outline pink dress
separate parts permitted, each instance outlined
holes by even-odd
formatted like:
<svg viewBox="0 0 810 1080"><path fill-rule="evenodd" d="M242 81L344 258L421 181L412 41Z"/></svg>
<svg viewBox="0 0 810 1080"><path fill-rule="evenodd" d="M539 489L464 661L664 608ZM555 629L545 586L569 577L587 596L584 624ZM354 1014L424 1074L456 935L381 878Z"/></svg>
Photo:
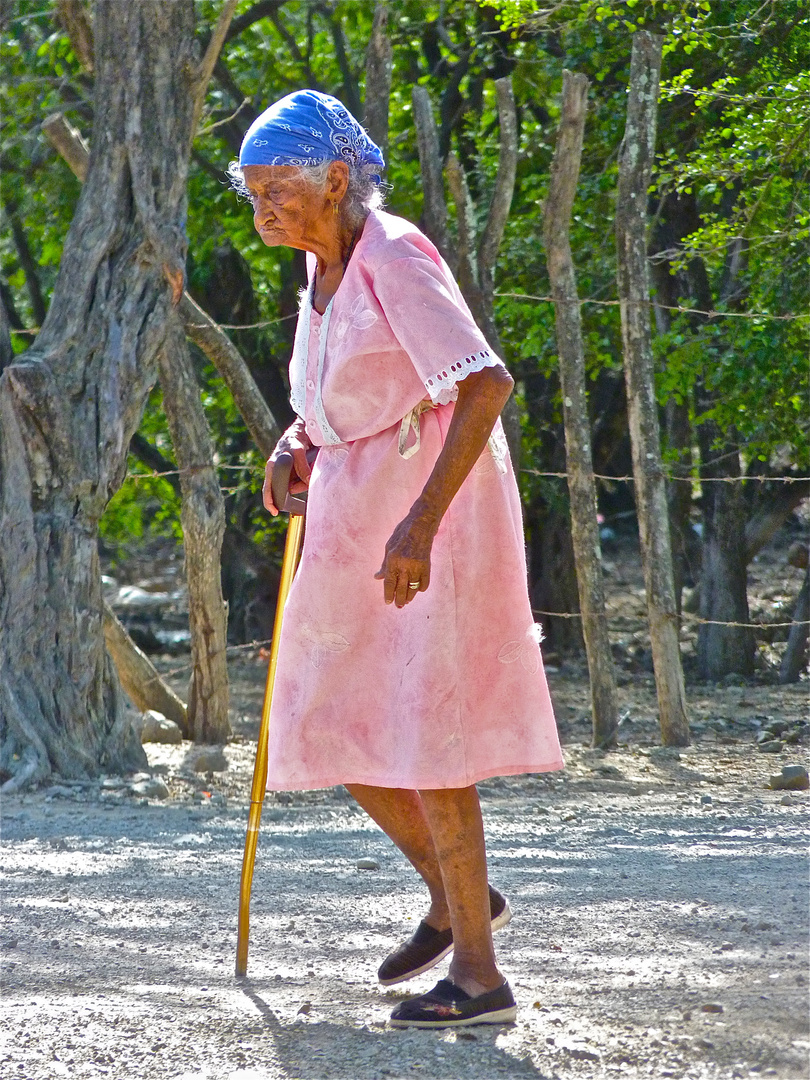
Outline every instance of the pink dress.
<svg viewBox="0 0 810 1080"><path fill-rule="evenodd" d="M461 788L489 776L556 770L563 764L528 596L519 496L500 424L443 518L432 549L430 586L403 609L384 603L382 581L375 580L389 536L422 491L440 451L453 414L456 383L472 371L502 363L489 350L441 256L427 238L406 221L380 211L371 214L332 303L325 346L320 340L323 320L304 297L291 373L292 399L319 451L311 479L303 553L285 611L270 724L268 782L270 789L308 789L349 783L411 789Z"/></svg>

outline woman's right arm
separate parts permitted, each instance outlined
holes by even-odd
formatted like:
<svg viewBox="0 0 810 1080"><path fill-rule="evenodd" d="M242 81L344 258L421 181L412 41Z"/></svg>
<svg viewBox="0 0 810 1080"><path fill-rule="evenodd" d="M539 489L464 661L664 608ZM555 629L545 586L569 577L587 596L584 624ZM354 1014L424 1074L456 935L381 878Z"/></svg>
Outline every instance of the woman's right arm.
<svg viewBox="0 0 810 1080"><path fill-rule="evenodd" d="M306 432L304 419L298 417L279 440L272 455L266 464L265 476L262 494L264 506L274 517L280 512L273 502L271 485L274 465L279 455L283 453L290 453L293 458L293 473L291 477L290 488L291 493L300 493L308 487L311 471L311 467L307 460L307 451L311 449L312 444Z"/></svg>

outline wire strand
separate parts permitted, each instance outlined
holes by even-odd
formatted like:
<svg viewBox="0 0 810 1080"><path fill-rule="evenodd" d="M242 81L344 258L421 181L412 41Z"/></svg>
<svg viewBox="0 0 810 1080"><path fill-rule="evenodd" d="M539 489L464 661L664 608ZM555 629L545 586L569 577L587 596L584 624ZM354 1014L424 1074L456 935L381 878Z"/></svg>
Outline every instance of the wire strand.
<svg viewBox="0 0 810 1080"><path fill-rule="evenodd" d="M638 305L643 304L653 306L665 310L703 316L710 319L719 318L734 318L767 319L778 321L810 320L810 313L800 313L777 314L769 312L736 312L699 309L681 305L665 305L651 298L646 300L601 300L594 297L571 300L563 300L546 295L542 296L521 293L496 291L495 297L529 300L536 302L602 306L606 307L619 306L624 302ZM220 329L236 331L258 329L276 325L297 317L296 313L274 319L246 324L216 324ZM11 328L10 333L24 335L37 335L42 327L31 328ZM210 329L210 322L201 324L190 324L192 328Z"/></svg>
<svg viewBox="0 0 810 1080"><path fill-rule="evenodd" d="M665 613L664 617L676 621L687 621L703 625L711 625L757 629L777 629L795 626L810 626L810 620L795 620L774 623L766 622L740 622L704 619L696 615L684 612L680 614L674 613ZM590 619L594 617L612 621L630 618L645 624L648 620L641 616L625 616L613 613L601 612L586 613ZM583 613L549 611L533 608L532 612L536 615L543 615L554 618L583 619Z"/></svg>
<svg viewBox="0 0 810 1080"><path fill-rule="evenodd" d="M810 319L810 313L796 314L775 314L767 312L731 312L699 309L680 305L665 305L654 299L638 300L602 300L591 298L565 300L546 295L538 296L531 294L498 291L494 294L499 297L522 299L538 302L557 303L574 305L619 306L623 303L638 305L656 306L660 309L704 316L711 318L756 318L786 321L793 320Z"/></svg>

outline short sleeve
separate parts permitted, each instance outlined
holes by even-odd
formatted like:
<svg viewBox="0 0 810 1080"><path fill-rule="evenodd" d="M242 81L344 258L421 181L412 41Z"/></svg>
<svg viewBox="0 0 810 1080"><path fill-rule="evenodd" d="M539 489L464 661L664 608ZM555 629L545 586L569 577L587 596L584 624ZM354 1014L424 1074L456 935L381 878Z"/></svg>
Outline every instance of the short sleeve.
<svg viewBox="0 0 810 1080"><path fill-rule="evenodd" d="M473 318L456 284L445 267L435 262L429 255L415 248L413 255L392 260L376 269L373 280L373 290L394 335L411 360L431 399L436 404L445 404L457 398L457 384L469 375L486 367L504 367L502 360L492 352Z"/></svg>

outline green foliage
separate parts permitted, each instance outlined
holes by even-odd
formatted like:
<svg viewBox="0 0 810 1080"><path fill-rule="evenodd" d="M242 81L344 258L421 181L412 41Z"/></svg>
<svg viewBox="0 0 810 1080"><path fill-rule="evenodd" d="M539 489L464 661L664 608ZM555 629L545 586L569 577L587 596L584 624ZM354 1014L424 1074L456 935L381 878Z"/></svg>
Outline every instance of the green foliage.
<svg viewBox="0 0 810 1080"><path fill-rule="evenodd" d="M116 556L123 557L133 541L145 537L170 537L178 541L183 538L179 520L181 501L176 485L176 474L169 477L156 474L141 463L134 455L130 454L127 477L121 487L111 498L100 523L100 536L107 550ZM158 386L151 392L139 433L167 459L170 470L175 470L167 424L161 406L163 397Z"/></svg>
<svg viewBox="0 0 810 1080"><path fill-rule="evenodd" d="M548 98L559 92L558 71L565 66L592 78L590 116L572 234L581 297L614 298L612 215L616 152L622 133L632 31L644 27L663 35L664 65L658 128L658 152L650 205L664 219L677 200L694 206L694 223L667 254L672 273L684 279L698 259L706 268L712 308L728 316L709 319L675 315L671 330L657 337L660 400L692 401L696 386L710 393L711 407L692 416L695 425L711 421L738 440L747 458L791 460L802 470L810 460L806 403L809 287L806 262L810 208L807 147L810 141L810 19L800 3L788 0L777 4L730 0L721 3L572 0L551 6L530 0L479 0L496 11L517 42L531 38L543 43L555 59L545 58L545 71L557 75L552 87L535 79L535 96L555 115ZM587 359L592 373L618 363L620 357L616 311L583 306ZM552 325L545 311L534 316L520 301L510 300L500 314L513 328L524 358L534 352L543 371L555 363L541 341ZM519 276L509 275L509 291L542 295L549 292L542 260L517 240ZM545 154L538 153L534 186L540 203L548 167ZM694 296L681 292L680 306L700 309ZM523 141L541 148L540 136Z"/></svg>

